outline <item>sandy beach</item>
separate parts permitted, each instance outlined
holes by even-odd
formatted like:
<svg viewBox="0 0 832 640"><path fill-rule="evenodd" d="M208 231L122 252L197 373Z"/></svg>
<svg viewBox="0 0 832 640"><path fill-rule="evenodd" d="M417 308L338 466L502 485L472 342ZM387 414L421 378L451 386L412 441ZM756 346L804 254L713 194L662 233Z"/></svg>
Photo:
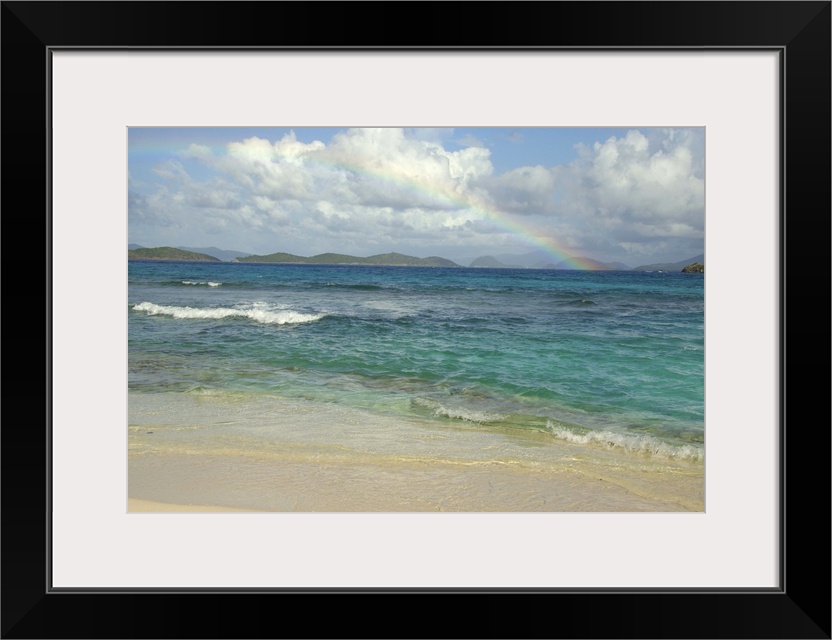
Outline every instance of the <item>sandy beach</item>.
<svg viewBox="0 0 832 640"><path fill-rule="evenodd" d="M179 504L165 503L132 498L128 498L128 513L239 513L248 512L248 510L217 506L188 504Z"/></svg>
<svg viewBox="0 0 832 640"><path fill-rule="evenodd" d="M704 510L704 463L669 459L592 444L578 444L558 440L545 433L487 429L474 424L408 420L330 405L306 403L278 398L241 398L235 399L168 394L131 396L128 465L130 511L386 512L653 512Z"/></svg>
<svg viewBox="0 0 832 640"><path fill-rule="evenodd" d="M621 474L588 474L586 470L534 471L484 463L463 468L450 464L411 463L398 465L394 470L383 464L322 462L318 463L271 463L250 458L159 454L130 459L130 512L577 512L702 511L687 494L696 478L682 475L654 477L652 487L648 472L640 478Z"/></svg>

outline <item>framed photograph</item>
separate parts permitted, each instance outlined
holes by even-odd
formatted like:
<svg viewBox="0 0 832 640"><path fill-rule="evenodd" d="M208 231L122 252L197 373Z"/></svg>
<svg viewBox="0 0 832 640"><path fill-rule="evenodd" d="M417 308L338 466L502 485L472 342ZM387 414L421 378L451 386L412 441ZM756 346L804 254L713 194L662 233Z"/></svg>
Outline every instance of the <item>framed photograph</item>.
<svg viewBox="0 0 832 640"><path fill-rule="evenodd" d="M828 336L828 305L808 305L795 274L828 290L830 191L830 3L494 3L421 5L397 43L364 25L379 7L361 3L5 3L2 9L7 336L38 326L30 341L7 340L6 407L35 409L36 420L9 410L3 435L3 637L209 637L377 635L371 626L288 624L276 633L264 613L304 596L347 595L368 615L378 596L431 597L437 615L466 608L465 635L595 637L830 637L828 429L817 427L817 393L801 373L815 370L818 336ZM664 316L662 370L699 379L699 394L625 365L644 385L616 385L609 361L596 368L566 330L556 356L497 363L517 376L479 376L487 339L464 324L473 305L498 311L497 284L480 275L513 266L543 267L542 278L578 273L583 286L559 292L559 302L591 305L590 289L606 304L611 276L626 279L629 268L694 262L702 255L708 274L697 274L699 325L671 327ZM437 380L408 376L408 364L437 355L395 333L405 301L420 319L452 306L435 288L434 255L464 267L454 275L456 321L432 324L424 344L457 343L469 356L434 365ZM525 281L508 317L489 315L494 324L524 323L502 335L516 355L558 329L520 311L538 289ZM458 476L428 478L429 460L448 449L474 466L501 460L455 494L446 489ZM179 267L124 259L130 243L133 258L206 256L211 246L241 250L237 265ZM376 280L353 282L342 262L385 258L371 269L399 268L395 301ZM303 428L270 454L259 426L263 415L291 415ZM194 411L174 403L198 401L213 432L210 451L170 417ZM318 343L286 330L279 359L262 327L287 326L315 327ZM425 149L454 169L446 182L412 177L428 171ZM657 336L646 304L626 331ZM516 386L534 375L535 361L562 385ZM594 386L578 404L554 403L556 392ZM303 262L267 271L281 280L257 289L267 268L242 262ZM483 618L483 598L500 597L506 619ZM553 438L571 458L556 470L547 456ZM278 175L259 164L264 145L282 161ZM405 635L435 636L435 625L416 618ZM17 344L44 344L43 358L13 355ZM348 203L373 225L362 228L333 202ZM367 355L386 351L402 354L399 370ZM804 313L787 315L789 275ZM298 220L288 191L317 212ZM534 137L522 158L510 161L509 145ZM45 323L32 322L28 307L46 299ZM180 627L162 626L146 607L168 612ZM549 262L512 265L536 247ZM603 474L580 446L604 454ZM295 297L261 297L250 292L277 288ZM638 410L640 430L616 430ZM460 35L453 11L466 12L467 35ZM596 341L620 334L621 324L593 334ZM468 244L447 242L451 228L464 233ZM395 614L421 602L394 600ZM252 490L272 502L251 503Z"/></svg>

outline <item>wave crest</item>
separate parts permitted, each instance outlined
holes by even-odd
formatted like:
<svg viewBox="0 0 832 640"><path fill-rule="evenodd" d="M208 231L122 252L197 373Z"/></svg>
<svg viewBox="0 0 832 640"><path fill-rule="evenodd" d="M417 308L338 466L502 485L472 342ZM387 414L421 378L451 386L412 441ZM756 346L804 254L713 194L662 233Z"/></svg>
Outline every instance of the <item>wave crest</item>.
<svg viewBox="0 0 832 640"><path fill-rule="evenodd" d="M555 425L550 419L547 423L547 430L557 438L576 444L595 444L605 446L609 448L621 448L629 452L642 453L664 458L700 461L704 460L704 449L690 445L672 446L652 436L642 436L628 435L606 431L591 430L584 433L580 433Z"/></svg>
<svg viewBox="0 0 832 640"><path fill-rule="evenodd" d="M150 302L143 302L133 306L133 311L142 311L150 315L164 315L179 319L222 319L232 317L246 318L264 324L300 324L316 321L322 318L327 314L315 314L301 313L289 310L273 310L261 308L230 308L226 307L210 308L199 308L158 305Z"/></svg>
<svg viewBox="0 0 832 640"><path fill-rule="evenodd" d="M432 400L421 398L414 398L412 401L415 405L426 408L432 411L434 416L461 420L480 424L505 420L503 415L482 411L478 411L456 407L446 407L440 403Z"/></svg>

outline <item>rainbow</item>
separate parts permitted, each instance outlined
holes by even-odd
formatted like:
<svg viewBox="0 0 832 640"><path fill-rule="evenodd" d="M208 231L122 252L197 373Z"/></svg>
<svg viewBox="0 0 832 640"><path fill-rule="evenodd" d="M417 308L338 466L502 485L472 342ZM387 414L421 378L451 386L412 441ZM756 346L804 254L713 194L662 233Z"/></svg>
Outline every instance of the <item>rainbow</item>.
<svg viewBox="0 0 832 640"><path fill-rule="evenodd" d="M302 157L304 163L342 170L383 182L403 190L439 199L456 208L467 210L479 218L486 220L496 228L511 234L536 250L540 250L552 258L552 264L564 263L567 268L579 270L590 270L595 268L593 261L588 259L571 255L569 249L552 236L526 221L509 215L482 198L473 194L462 194L445 187L389 171L377 169L354 163L313 158L311 154L306 154Z"/></svg>

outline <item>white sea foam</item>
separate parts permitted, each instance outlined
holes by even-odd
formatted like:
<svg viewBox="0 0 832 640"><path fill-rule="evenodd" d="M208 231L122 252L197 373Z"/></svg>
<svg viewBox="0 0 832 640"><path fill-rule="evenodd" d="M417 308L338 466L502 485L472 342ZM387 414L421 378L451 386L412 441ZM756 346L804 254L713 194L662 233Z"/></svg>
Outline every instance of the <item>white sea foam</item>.
<svg viewBox="0 0 832 640"><path fill-rule="evenodd" d="M688 445L678 446L672 446L652 436L643 436L629 435L605 431L592 430L580 433L555 425L550 419L547 423L547 429L557 438L576 444L595 444L605 446L609 448L621 448L628 451L648 454L656 457L700 461L704 459L704 449Z"/></svg>
<svg viewBox="0 0 832 640"><path fill-rule="evenodd" d="M499 421L505 418L499 414L482 411L478 411L456 407L446 407L440 403L432 400L421 398L415 398L411 401L417 405L432 410L434 416L439 417L446 417L452 419L458 419L470 422L479 423L486 423Z"/></svg>
<svg viewBox="0 0 832 640"><path fill-rule="evenodd" d="M222 319L232 317L238 317L247 318L263 324L297 324L311 322L324 318L325 314L313 314L301 313L289 310L272 310L258 306L253 308L230 308L226 307L210 308L196 308L158 305L150 302L143 302L133 306L133 311L143 311L150 315L165 315L180 319Z"/></svg>
<svg viewBox="0 0 832 640"><path fill-rule="evenodd" d="M213 287L217 287L223 284L220 282L213 282L209 281L205 282L197 281L182 281L182 284L191 285L201 285Z"/></svg>

